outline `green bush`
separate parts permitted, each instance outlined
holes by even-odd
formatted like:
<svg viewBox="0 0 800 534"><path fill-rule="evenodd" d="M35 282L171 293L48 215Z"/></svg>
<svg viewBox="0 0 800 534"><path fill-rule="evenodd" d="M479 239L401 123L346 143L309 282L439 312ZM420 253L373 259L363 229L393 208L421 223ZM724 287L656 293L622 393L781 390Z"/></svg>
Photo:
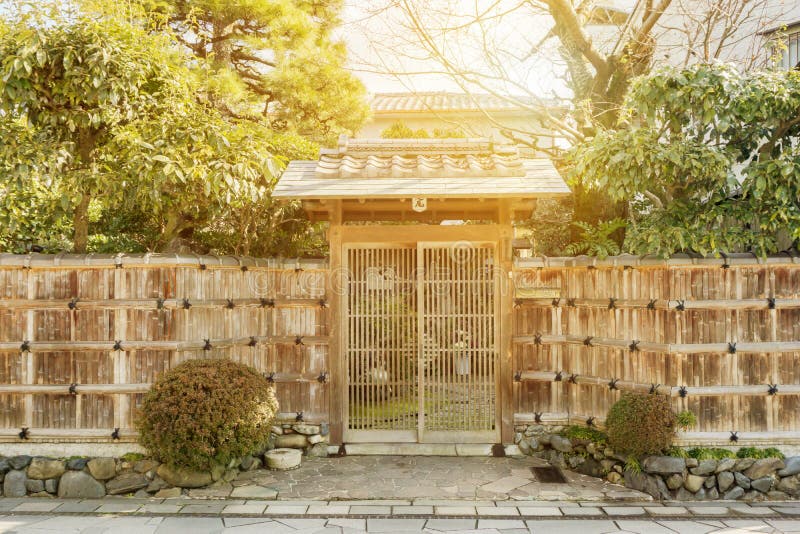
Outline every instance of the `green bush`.
<svg viewBox="0 0 800 534"><path fill-rule="evenodd" d="M741 458L752 458L756 459L773 458L779 458L783 459L784 455L777 448L772 447L761 449L753 447L742 447L736 452L736 457Z"/></svg>
<svg viewBox="0 0 800 534"><path fill-rule="evenodd" d="M606 443L608 438L606 434L599 430L593 428L582 426L574 425L568 427L562 432L563 436L571 439L584 440L596 443Z"/></svg>
<svg viewBox="0 0 800 534"><path fill-rule="evenodd" d="M621 397L609 410L606 421L606 428L610 445L615 451L639 457L650 454L659 454L669 449L675 435L676 417L673 411L668 397L650 394L624 393Z"/></svg>
<svg viewBox="0 0 800 534"><path fill-rule="evenodd" d="M736 458L735 454L730 450L722 448L714 448L698 447L687 450L687 453L689 457L701 460L708 460L710 459L719 460L727 458Z"/></svg>
<svg viewBox="0 0 800 534"><path fill-rule="evenodd" d="M227 464L231 460L256 452L265 445L270 433L271 423L278 409L274 391L267 379L250 367L225 359L187 361L160 375L144 398L141 414L137 422L139 441L157 460L174 466L199 470L209 470L215 465Z"/></svg>
<svg viewBox="0 0 800 534"><path fill-rule="evenodd" d="M676 423L678 427L685 431L689 428L696 426L697 422L697 419L694 413L690 411L680 411L676 416Z"/></svg>

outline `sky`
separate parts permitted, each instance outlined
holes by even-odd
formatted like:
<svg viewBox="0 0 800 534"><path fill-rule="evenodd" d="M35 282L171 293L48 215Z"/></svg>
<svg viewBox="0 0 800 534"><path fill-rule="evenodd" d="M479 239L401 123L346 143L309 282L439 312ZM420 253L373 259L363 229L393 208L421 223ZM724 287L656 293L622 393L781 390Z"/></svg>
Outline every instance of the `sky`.
<svg viewBox="0 0 800 534"><path fill-rule="evenodd" d="M441 70L437 63L420 59L424 54L406 38L412 34L403 28L407 21L398 8L382 9L388 0L346 0L339 36L347 43L350 56L350 67L365 84L369 93L421 91L464 91L450 77L432 72ZM516 53L524 57L549 31L549 16L532 14L526 9L497 19L498 23L489 27L487 32L491 38L490 47ZM521 87L540 96L563 95L566 89L558 78L558 67L547 58L557 58L557 51L552 47L545 47L542 53L522 61L509 56L506 66L515 65L515 71L508 74L517 86L493 89L506 90L511 94L520 94ZM496 7L495 13L518 3L505 0L426 0L427 5L451 13L448 17L437 17L435 22L467 25L472 14ZM481 65L486 60L481 48L475 45L478 35L468 29L440 43L465 66ZM621 8L630 8L635 0L610 0L603 2ZM390 71L424 71L423 75L397 76L384 73Z"/></svg>

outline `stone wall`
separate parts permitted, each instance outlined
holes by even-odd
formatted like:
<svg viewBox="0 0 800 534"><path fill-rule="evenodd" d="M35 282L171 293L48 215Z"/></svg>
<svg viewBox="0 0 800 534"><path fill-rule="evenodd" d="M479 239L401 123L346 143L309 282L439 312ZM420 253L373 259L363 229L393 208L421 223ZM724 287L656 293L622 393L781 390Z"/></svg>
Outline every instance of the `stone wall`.
<svg viewBox="0 0 800 534"><path fill-rule="evenodd" d="M557 466L607 480L649 494L658 499L686 501L723 499L728 500L782 500L800 497L800 457L754 459L750 458L729 458L718 460L701 460L668 456L653 456L645 458L640 464L640 472L626 467L628 458L604 444L578 439L569 439L560 434L565 427L538 425L516 426L515 441L522 453L545 459Z"/></svg>
<svg viewBox="0 0 800 534"><path fill-rule="evenodd" d="M127 455L123 458L103 457L82 457L62 459L21 455L0 458L0 496L11 497L33 496L38 497L57 496L63 498L97 498L107 495L120 495L133 494L139 497L178 497L185 493L191 496L213 496L215 485L230 482L242 471L251 471L262 468L267 463L261 453L246 457L208 472L198 472L175 469L139 454ZM328 424L313 425L301 422L291 423L277 423L273 426L270 440L264 452L277 448L302 449L306 456L323 457L328 455ZM264 494L258 497L271 498L274 490L263 488Z"/></svg>

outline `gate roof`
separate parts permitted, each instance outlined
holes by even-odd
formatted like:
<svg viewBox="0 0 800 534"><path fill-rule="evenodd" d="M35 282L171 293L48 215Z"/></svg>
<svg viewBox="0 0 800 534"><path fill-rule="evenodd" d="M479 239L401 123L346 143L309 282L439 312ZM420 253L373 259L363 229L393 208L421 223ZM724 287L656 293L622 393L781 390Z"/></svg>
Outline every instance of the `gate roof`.
<svg viewBox="0 0 800 534"><path fill-rule="evenodd" d="M292 161L282 175L273 193L274 197L309 201L344 200L357 200L365 211L370 207L363 204L392 200L396 202L416 197L459 200L461 210L466 205L464 201L484 202L488 199L512 199L518 202L547 197L566 196L571 192L549 159L523 159L515 146L495 144L491 140L480 138L429 139L352 139L342 136L336 149L322 149L318 161Z"/></svg>

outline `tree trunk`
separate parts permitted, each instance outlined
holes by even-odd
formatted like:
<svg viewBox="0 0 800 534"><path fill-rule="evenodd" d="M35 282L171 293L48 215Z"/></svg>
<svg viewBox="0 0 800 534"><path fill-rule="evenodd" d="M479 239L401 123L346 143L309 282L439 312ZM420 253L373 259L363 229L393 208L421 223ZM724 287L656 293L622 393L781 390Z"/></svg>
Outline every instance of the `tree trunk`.
<svg viewBox="0 0 800 534"><path fill-rule="evenodd" d="M90 201L90 196L84 193L79 203L75 208L73 218L74 235L73 236L73 252L78 253L86 253L88 242L88 212Z"/></svg>

